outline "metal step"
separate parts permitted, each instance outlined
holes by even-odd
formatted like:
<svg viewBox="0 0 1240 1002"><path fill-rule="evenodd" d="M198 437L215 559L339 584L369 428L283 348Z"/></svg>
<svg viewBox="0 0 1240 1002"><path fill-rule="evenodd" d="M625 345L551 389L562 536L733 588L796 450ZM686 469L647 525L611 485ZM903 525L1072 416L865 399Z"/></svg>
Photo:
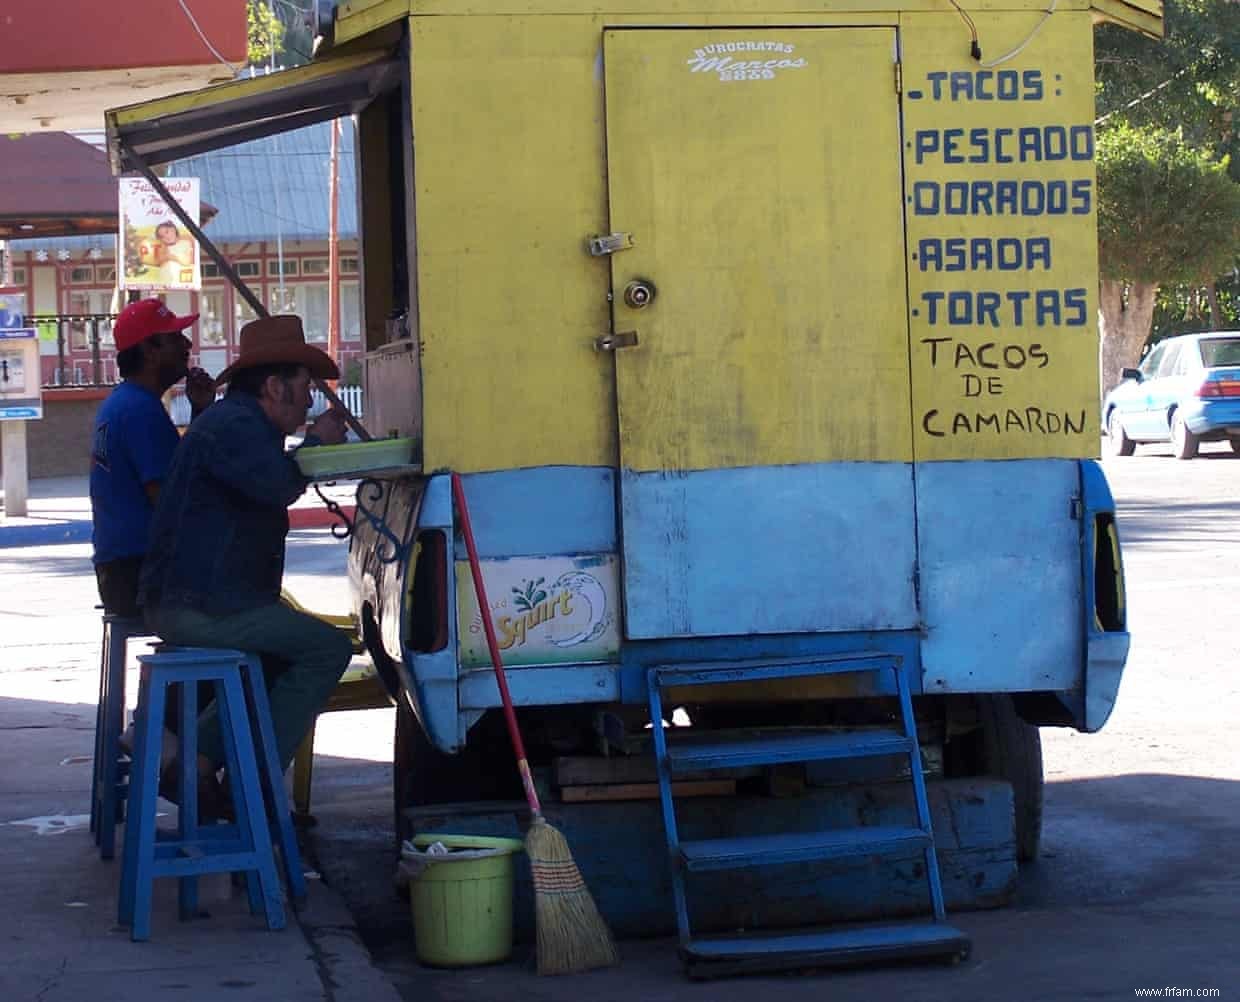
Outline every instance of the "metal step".
<svg viewBox="0 0 1240 1002"><path fill-rule="evenodd" d="M895 670L901 662L900 656L879 652L855 652L835 655L821 654L790 658L771 658L718 662L683 663L656 667L651 671L660 686L685 686L715 684L731 682L751 682L784 678Z"/></svg>
<svg viewBox="0 0 1240 1002"><path fill-rule="evenodd" d="M702 740L686 739L668 742L667 755L670 768L677 773L705 770L902 754L906 754L913 749L913 741L896 729L883 729L856 733L774 733L731 740Z"/></svg>
<svg viewBox="0 0 1240 1002"><path fill-rule="evenodd" d="M852 965L884 961L940 958L953 963L965 959L971 950L971 938L946 923L905 923L862 926L827 930L766 935L756 934L693 938L680 948L690 978L707 978L765 971Z"/></svg>
<svg viewBox="0 0 1240 1002"><path fill-rule="evenodd" d="M680 857L685 868L690 872L732 869L761 865L773 865L865 855L882 855L922 849L931 844L932 836L921 829L889 826L864 826L862 827L813 832L690 841L679 843Z"/></svg>

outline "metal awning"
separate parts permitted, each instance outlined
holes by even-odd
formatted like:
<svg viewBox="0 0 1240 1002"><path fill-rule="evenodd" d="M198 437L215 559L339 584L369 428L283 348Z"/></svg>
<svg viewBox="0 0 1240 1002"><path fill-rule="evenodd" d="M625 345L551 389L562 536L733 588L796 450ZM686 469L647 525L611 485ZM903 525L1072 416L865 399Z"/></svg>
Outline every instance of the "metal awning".
<svg viewBox="0 0 1240 1002"><path fill-rule="evenodd" d="M1156 39L1164 38L1165 30L1163 4L1162 0L1091 0L1091 7L1094 13L1095 20L1109 21Z"/></svg>
<svg viewBox="0 0 1240 1002"><path fill-rule="evenodd" d="M108 150L113 172L120 174L150 167L358 112L379 95L400 86L402 60L388 51L370 51L329 56L305 66L226 83L107 111L106 115Z"/></svg>

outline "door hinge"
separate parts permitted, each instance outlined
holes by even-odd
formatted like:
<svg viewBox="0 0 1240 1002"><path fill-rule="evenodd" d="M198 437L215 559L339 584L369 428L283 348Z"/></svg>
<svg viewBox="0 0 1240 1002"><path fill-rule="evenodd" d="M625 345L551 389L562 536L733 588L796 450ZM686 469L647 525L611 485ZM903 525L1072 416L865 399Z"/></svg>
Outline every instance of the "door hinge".
<svg viewBox="0 0 1240 1002"><path fill-rule="evenodd" d="M895 90L897 94L902 94L903 90L902 81L902 64L898 59L894 64L894 78Z"/></svg>
<svg viewBox="0 0 1240 1002"><path fill-rule="evenodd" d="M595 257L606 256L621 251L629 249L633 246L633 239L631 233L621 232L607 234L597 234L588 238L587 245L590 254Z"/></svg>
<svg viewBox="0 0 1240 1002"><path fill-rule="evenodd" d="M1079 521L1083 516L1083 503L1081 497L1077 496L1073 496L1070 500L1070 515L1071 519Z"/></svg>

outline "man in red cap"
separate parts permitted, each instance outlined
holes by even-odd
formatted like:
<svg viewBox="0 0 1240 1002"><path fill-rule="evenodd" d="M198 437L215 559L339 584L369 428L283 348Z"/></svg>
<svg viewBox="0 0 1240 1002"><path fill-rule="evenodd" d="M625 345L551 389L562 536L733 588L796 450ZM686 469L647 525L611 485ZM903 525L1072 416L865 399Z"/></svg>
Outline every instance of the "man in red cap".
<svg viewBox="0 0 1240 1002"><path fill-rule="evenodd" d="M191 342L182 332L197 320L197 315L177 316L158 299L152 298L126 305L113 327L119 375L123 378L98 410L95 420L90 475L95 569L100 596L106 612L127 616L140 616L137 600L139 576L155 503L180 437L161 401L162 394L181 379L186 379L186 394L196 415L214 400L214 382L203 369L188 369Z"/></svg>

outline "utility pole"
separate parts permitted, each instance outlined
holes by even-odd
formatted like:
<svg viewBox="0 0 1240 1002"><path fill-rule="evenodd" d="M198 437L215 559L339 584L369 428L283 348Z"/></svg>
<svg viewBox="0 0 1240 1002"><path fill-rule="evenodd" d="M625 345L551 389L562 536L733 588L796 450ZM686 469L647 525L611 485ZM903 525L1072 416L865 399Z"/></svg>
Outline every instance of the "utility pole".
<svg viewBox="0 0 1240 1002"><path fill-rule="evenodd" d="M339 262L338 208L339 196L339 150L341 134L341 122L338 118L331 121L331 138L329 168L329 259L328 344L328 353L339 365L340 337L340 285Z"/></svg>

